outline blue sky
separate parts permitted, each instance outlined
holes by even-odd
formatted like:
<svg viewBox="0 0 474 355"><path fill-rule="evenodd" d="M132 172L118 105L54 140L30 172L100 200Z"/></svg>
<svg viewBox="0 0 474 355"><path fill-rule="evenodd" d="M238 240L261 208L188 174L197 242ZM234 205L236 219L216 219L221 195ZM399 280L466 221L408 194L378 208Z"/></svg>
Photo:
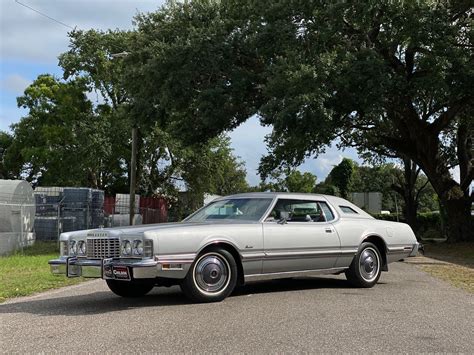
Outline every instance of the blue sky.
<svg viewBox="0 0 474 355"><path fill-rule="evenodd" d="M57 65L57 56L68 49L67 33L70 29L39 14L11 0L0 0L0 130L8 131L11 124L19 121L26 112L17 107L16 99L38 75L48 73L61 76L62 72ZM86 30L91 28L104 30L110 28L129 29L133 27L132 18L136 13L153 11L160 7L164 1L158 0L49 0L17 0L69 26ZM272 129L260 126L257 118L253 117L229 134L231 138L235 154L245 162L247 170L247 178L250 184L257 184L259 180L256 171L260 159L266 152L264 138ZM330 170L341 161L343 156L358 160L357 153L352 149L341 151L334 147L316 159L310 159L298 168L302 171L308 171L316 175L319 181L324 180Z"/></svg>

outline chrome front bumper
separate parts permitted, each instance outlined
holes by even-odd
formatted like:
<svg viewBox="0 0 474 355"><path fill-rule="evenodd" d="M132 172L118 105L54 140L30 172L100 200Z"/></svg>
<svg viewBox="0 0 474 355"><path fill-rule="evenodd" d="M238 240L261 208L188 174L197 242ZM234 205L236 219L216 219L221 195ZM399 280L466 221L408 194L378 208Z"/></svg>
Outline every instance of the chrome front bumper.
<svg viewBox="0 0 474 355"><path fill-rule="evenodd" d="M73 257L62 257L58 259L50 260L49 263L52 274L59 275L65 275L70 278L77 277L111 279L117 279L127 281L135 279L152 279L160 277L171 278L185 278L188 268L184 268L180 270L173 270L163 269L163 264L153 259L139 259L135 260L131 259L88 259Z"/></svg>

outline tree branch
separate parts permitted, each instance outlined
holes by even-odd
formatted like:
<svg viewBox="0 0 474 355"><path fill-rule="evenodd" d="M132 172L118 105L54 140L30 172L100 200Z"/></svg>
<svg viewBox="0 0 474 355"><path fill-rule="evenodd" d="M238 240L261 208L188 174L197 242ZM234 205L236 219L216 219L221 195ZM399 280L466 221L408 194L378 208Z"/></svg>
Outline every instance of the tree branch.
<svg viewBox="0 0 474 355"><path fill-rule="evenodd" d="M472 144L472 138L469 133L469 129L467 120L461 120L458 128L456 141L457 145L457 155L459 164L460 174L460 181L461 187L463 191L467 190L471 183L474 177L473 161Z"/></svg>
<svg viewBox="0 0 474 355"><path fill-rule="evenodd" d="M414 59L416 52L416 48L414 47L408 46L405 52L405 61L408 78L411 78L413 74L414 64Z"/></svg>
<svg viewBox="0 0 474 355"><path fill-rule="evenodd" d="M452 122L455 117L465 106L472 99L469 97L464 97L452 103L450 107L444 112L432 123L431 122L430 128L436 133L438 133L445 129Z"/></svg>
<svg viewBox="0 0 474 355"><path fill-rule="evenodd" d="M419 188L415 196L415 201L418 202L422 191L425 189L429 182L428 178L425 183Z"/></svg>
<svg viewBox="0 0 474 355"><path fill-rule="evenodd" d="M405 190L400 186L393 183L391 185L391 189L397 193L404 198L405 198Z"/></svg>

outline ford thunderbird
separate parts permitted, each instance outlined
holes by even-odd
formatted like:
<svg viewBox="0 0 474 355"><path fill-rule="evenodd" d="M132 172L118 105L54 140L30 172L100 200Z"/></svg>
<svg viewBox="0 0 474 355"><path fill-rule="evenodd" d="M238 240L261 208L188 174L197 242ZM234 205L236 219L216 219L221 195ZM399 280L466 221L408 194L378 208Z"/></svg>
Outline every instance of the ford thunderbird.
<svg viewBox="0 0 474 355"><path fill-rule="evenodd" d="M283 193L248 193L219 198L195 212L181 222L68 232L60 234L60 258L49 261L52 274L64 274L68 277L84 277L104 279L111 291L122 297L135 297L144 295L156 286L180 285L183 292L194 301L205 302L220 301L229 296L236 286L257 280L298 277L319 274L336 274L345 273L347 279L354 287L372 288L378 281L382 271L388 271L388 264L416 254L419 246L412 230L407 224L377 220L345 199L326 195Z"/></svg>

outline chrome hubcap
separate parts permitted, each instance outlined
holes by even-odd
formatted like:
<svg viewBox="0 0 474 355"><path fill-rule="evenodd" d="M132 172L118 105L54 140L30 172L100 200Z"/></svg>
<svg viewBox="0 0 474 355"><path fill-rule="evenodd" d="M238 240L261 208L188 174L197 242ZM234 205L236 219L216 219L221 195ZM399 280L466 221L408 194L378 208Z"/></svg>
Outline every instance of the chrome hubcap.
<svg viewBox="0 0 474 355"><path fill-rule="evenodd" d="M200 258L196 264L194 271L194 278L197 286L204 292L213 294L218 293L224 289L228 284L230 269L228 262L219 255L213 254L206 254Z"/></svg>
<svg viewBox="0 0 474 355"><path fill-rule="evenodd" d="M368 282L375 280L378 275L379 271L379 258L377 252L372 248L365 248L361 254L359 260L359 268L361 276Z"/></svg>

